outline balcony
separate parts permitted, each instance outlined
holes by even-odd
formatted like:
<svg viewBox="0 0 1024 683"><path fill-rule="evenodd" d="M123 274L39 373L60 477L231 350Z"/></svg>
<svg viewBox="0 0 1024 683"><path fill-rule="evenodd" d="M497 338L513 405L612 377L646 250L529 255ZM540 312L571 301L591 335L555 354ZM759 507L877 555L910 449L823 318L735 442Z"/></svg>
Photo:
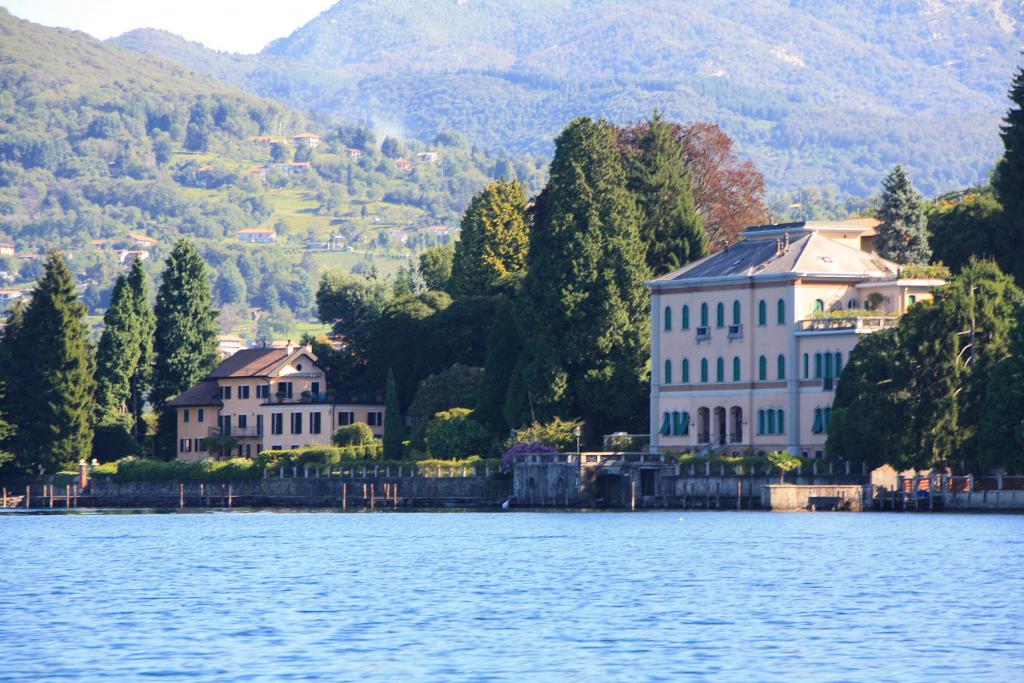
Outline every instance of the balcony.
<svg viewBox="0 0 1024 683"><path fill-rule="evenodd" d="M222 433L222 429L218 427L210 427L208 430L208 437L230 436L238 438L251 437L259 437L263 436L263 429L259 427L253 426L241 427L233 426Z"/></svg>
<svg viewBox="0 0 1024 683"><path fill-rule="evenodd" d="M696 329L696 335L695 337L696 341L709 340L710 338L710 328L707 326L697 326Z"/></svg>
<svg viewBox="0 0 1024 683"><path fill-rule="evenodd" d="M731 340L732 339L741 339L743 335L743 326L739 324L734 325L730 325L728 328L728 333L727 338Z"/></svg>
<svg viewBox="0 0 1024 683"><path fill-rule="evenodd" d="M335 402L335 397L333 393L320 392L316 393L305 391L300 394L291 396L290 397L283 394L275 394L272 400L266 398L267 402L279 404L327 404Z"/></svg>
<svg viewBox="0 0 1024 683"><path fill-rule="evenodd" d="M805 319L798 322L798 330L803 332L844 331L872 332L896 326L898 322L898 317L894 315L880 315L876 316L848 316L826 317L814 317Z"/></svg>

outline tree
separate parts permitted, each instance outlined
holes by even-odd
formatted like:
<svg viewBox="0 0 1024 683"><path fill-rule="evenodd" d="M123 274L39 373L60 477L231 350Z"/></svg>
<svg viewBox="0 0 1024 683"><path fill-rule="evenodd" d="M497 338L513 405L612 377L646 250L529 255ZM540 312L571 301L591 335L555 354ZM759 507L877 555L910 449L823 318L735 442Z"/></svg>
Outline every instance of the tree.
<svg viewBox="0 0 1024 683"><path fill-rule="evenodd" d="M207 375L217 363L217 312L213 305L212 290L207 266L188 240L178 240L166 261L155 306L156 324L154 344L155 362L150 400L160 420L158 435L158 455L168 459L173 456L176 426L174 412L165 410L168 401Z"/></svg>
<svg viewBox="0 0 1024 683"><path fill-rule="evenodd" d="M481 455L489 448L491 438L486 428L473 418L473 411L467 408L455 408L437 413L426 428L426 443L428 452L431 456L445 458L463 458L473 455Z"/></svg>
<svg viewBox="0 0 1024 683"><path fill-rule="evenodd" d="M714 123L698 122L678 129L677 134L682 145L693 187L694 202L703 219L710 251L716 251L724 245L735 241L744 228L764 222L767 216L764 177L749 160L742 160L735 150L732 138Z"/></svg>
<svg viewBox="0 0 1024 683"><path fill-rule="evenodd" d="M996 234L994 241L1000 256L999 261L1005 270L1013 275L1019 284L1024 285L1024 207L1024 67L1020 67L1013 79L1009 93L1011 105L1001 128L1001 136L1004 147L1004 155L997 164L992 183L994 191L1004 210L1003 220L995 224Z"/></svg>
<svg viewBox="0 0 1024 683"><path fill-rule="evenodd" d="M929 245L935 261L945 264L955 272L961 270L973 256L985 258L996 258L1005 253L996 243L1003 212L998 202L992 194L987 192L967 192L948 199L938 198L939 208L928 216Z"/></svg>
<svg viewBox="0 0 1024 683"><path fill-rule="evenodd" d="M460 224L460 238L455 247L451 279L451 290L454 296L478 295L486 292L502 278L523 269L529 245L529 231L526 218L526 196L524 186L517 181L498 180L490 184L472 199Z"/></svg>
<svg viewBox="0 0 1024 683"><path fill-rule="evenodd" d="M192 106L190 110L184 145L187 150L194 152L204 152L208 149L209 139L208 127L209 115L208 110L204 99L200 96Z"/></svg>
<svg viewBox="0 0 1024 683"><path fill-rule="evenodd" d="M338 272L339 273L326 273L321 277L316 296L318 316L323 323L331 325L334 334L344 339L352 349L357 358L365 358L371 330L380 318L388 301L386 286L381 282Z"/></svg>
<svg viewBox="0 0 1024 683"><path fill-rule="evenodd" d="M519 317L529 361L522 371L541 418L571 414L584 416L591 443L602 428L624 428L645 421L644 379L648 357L648 297L643 284L648 275L644 244L640 241L638 212L632 193L628 190L615 129L606 122L583 118L574 120L558 137L547 185L536 201Z"/></svg>
<svg viewBox="0 0 1024 683"><path fill-rule="evenodd" d="M131 378L136 371L142 349L138 334L139 330L134 318L136 310L126 275L120 275L115 281L110 304L104 315L104 329L97 346L95 377L96 384L94 424L108 426L118 424L127 427L132 417L126 413L131 392Z"/></svg>
<svg viewBox="0 0 1024 683"><path fill-rule="evenodd" d="M136 328L136 336L139 346L139 357L129 381L130 388L129 409L133 417L132 433L137 443L141 445L149 427L143 417L145 398L151 387L154 361L154 342L156 327L156 318L149 296L148 278L139 259L135 259L128 275L128 287L132 294L131 300L135 308L133 318Z"/></svg>
<svg viewBox="0 0 1024 683"><path fill-rule="evenodd" d="M385 395L385 406L383 448L383 457L388 460L396 460L401 459L402 455L404 432L403 423L400 411L394 372L389 368L387 376Z"/></svg>
<svg viewBox="0 0 1024 683"><path fill-rule="evenodd" d="M487 340L487 353L475 413L479 420L493 430L502 433L511 426L504 416L504 409L515 366L514 360L522 353L522 344L515 316L515 308L510 300L503 298L498 306Z"/></svg>
<svg viewBox="0 0 1024 683"><path fill-rule="evenodd" d="M985 395L981 406L978 436L979 451L978 456L979 465L984 472L1002 468L1011 473L1024 474L1024 322L1018 321L1007 356L999 360L993 367L988 379Z"/></svg>
<svg viewBox="0 0 1024 683"><path fill-rule="evenodd" d="M881 222L876 239L876 244L879 255L900 264L910 264L927 263L931 255L930 249L928 245L926 223L923 205L923 197L913 186L908 173L902 165L897 165L883 181L879 218Z"/></svg>
<svg viewBox="0 0 1024 683"><path fill-rule="evenodd" d="M73 276L63 257L56 251L47 254L42 278L38 282L11 339L10 356L17 360L7 379L8 404L11 417L17 428L14 450L17 464L24 470L53 471L60 463L76 462L91 455L94 383L93 376L94 356L84 318L86 310L79 300Z"/></svg>
<svg viewBox="0 0 1024 683"><path fill-rule="evenodd" d="M469 367L457 363L438 373L429 375L420 382L413 400L407 411L408 415L415 418L429 418L441 411L461 406L474 405L478 399L483 371L479 368Z"/></svg>
<svg viewBox="0 0 1024 683"><path fill-rule="evenodd" d="M399 141L395 138L387 135L382 142L381 147L381 151L384 156L391 159L396 159L402 156L402 151Z"/></svg>
<svg viewBox="0 0 1024 683"><path fill-rule="evenodd" d="M775 451L767 455L768 462L771 466L779 470L780 474L780 485L784 483L785 473L797 468L801 463L800 459L785 451Z"/></svg>
<svg viewBox="0 0 1024 683"><path fill-rule="evenodd" d="M581 429L583 425L580 420L563 420L559 418L555 418L546 423L533 422L515 430L514 439L515 443L540 443L564 451L575 450L577 430Z"/></svg>
<svg viewBox="0 0 1024 683"><path fill-rule="evenodd" d="M630 189L634 192L642 218L640 231L642 240L647 246L646 260L648 268L655 275L663 274L704 256L707 249L707 237L704 230L704 220L698 211L694 200L693 189L682 146L677 139L674 126L665 121L659 112L655 111L650 120L643 125L625 130L626 158Z"/></svg>
<svg viewBox="0 0 1024 683"><path fill-rule="evenodd" d="M452 273L455 248L450 245L440 245L429 249L420 254L418 264L418 271L420 276L428 289L436 291L448 291Z"/></svg>
<svg viewBox="0 0 1024 683"><path fill-rule="evenodd" d="M372 429L366 424L359 421L349 425L339 427L332 436L332 440L335 445L341 447L362 445L372 443L375 438Z"/></svg>
<svg viewBox="0 0 1024 683"><path fill-rule="evenodd" d="M292 153L286 142L273 142L270 147L270 157L272 162L279 163L285 163L292 160Z"/></svg>

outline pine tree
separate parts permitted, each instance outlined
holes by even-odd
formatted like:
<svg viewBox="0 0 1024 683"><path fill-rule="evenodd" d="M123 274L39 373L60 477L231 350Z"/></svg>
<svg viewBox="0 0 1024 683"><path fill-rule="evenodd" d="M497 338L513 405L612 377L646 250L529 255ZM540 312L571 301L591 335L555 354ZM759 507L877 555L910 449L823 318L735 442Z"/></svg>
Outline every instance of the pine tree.
<svg viewBox="0 0 1024 683"><path fill-rule="evenodd" d="M400 411L395 378L393 370L389 368L386 381L385 400L384 432L383 439L383 457L387 460L400 460L402 455L404 432Z"/></svg>
<svg viewBox="0 0 1024 683"><path fill-rule="evenodd" d="M1004 154L996 167L992 185L1004 211L1000 221L993 222L994 249L999 255L999 261L1005 270L1013 275L1020 284L1024 285L1024 66L1014 76L1009 94L1012 104L1001 129L1001 135L1004 147Z"/></svg>
<svg viewBox="0 0 1024 683"><path fill-rule="evenodd" d="M130 378L129 410L133 418L132 432L136 441L141 445L146 434L147 426L143 418L143 412L145 397L149 390L153 375L154 353L154 341L156 326L156 320L154 310L149 298L148 277L143 269L141 260L135 259L128 275L128 286L131 292L134 311L133 317L136 328L136 337L139 347L139 355L134 372Z"/></svg>
<svg viewBox="0 0 1024 683"><path fill-rule="evenodd" d="M45 260L43 275L37 282L9 349L17 369L8 376L7 399L17 431L14 446L16 461L21 468L53 472L58 465L87 458L91 453L94 382L93 377L93 352L84 318L86 311L79 299L73 276L63 257L52 251Z"/></svg>
<svg viewBox="0 0 1024 683"><path fill-rule="evenodd" d="M643 284L648 274L645 259L646 246L640 241L638 212L616 144L617 133L609 123L583 118L572 121L557 139L547 187L537 198L519 317L529 357L525 372L534 406L544 420L551 415L583 415L591 442L600 428L633 428L645 411L643 382L648 354L648 298Z"/></svg>
<svg viewBox="0 0 1024 683"><path fill-rule="evenodd" d="M521 353L521 341L515 318L514 307L510 301L503 298L497 309L493 323L487 339L487 347L483 378L474 417L496 432L503 433L511 426L504 417L504 408L514 368L514 361Z"/></svg>
<svg viewBox="0 0 1024 683"><path fill-rule="evenodd" d="M517 181L498 180L489 185L472 199L460 225L460 240L456 243L450 283L450 290L454 296L470 296L485 293L501 279L524 268L529 244L529 232L526 216L526 196L524 186Z"/></svg>
<svg viewBox="0 0 1024 683"><path fill-rule="evenodd" d="M928 243L927 226L923 205L923 197L913 186L909 175L902 165L897 165L883 182L879 218L881 222L876 239L876 244L879 255L900 264L914 264L927 263L932 255Z"/></svg>
<svg viewBox="0 0 1024 683"><path fill-rule="evenodd" d="M12 374L18 367L14 362L14 351L15 339L20 331L23 320L23 305L18 301L13 308L9 311L5 326L0 337L0 472L13 458L14 439L16 434L15 426L7 419L11 412L11 407L8 400L9 396L8 388Z"/></svg>
<svg viewBox="0 0 1024 683"><path fill-rule="evenodd" d="M154 343L155 361L150 399L159 418L157 455L167 458L173 457L176 428L174 412L165 410L166 403L209 373L217 362L217 314L212 301L212 290L207 266L189 241L179 239L166 261L157 297L155 311L156 321Z"/></svg>
<svg viewBox="0 0 1024 683"><path fill-rule="evenodd" d="M641 240L647 245L646 262L650 271L655 274L663 274L704 256L707 250L707 237L705 233L703 217L699 214L694 200L693 189L682 146L676 138L674 126L664 120L656 110L645 126L641 127L635 141L635 150L626 157L630 189L634 192L642 218L640 229Z"/></svg>

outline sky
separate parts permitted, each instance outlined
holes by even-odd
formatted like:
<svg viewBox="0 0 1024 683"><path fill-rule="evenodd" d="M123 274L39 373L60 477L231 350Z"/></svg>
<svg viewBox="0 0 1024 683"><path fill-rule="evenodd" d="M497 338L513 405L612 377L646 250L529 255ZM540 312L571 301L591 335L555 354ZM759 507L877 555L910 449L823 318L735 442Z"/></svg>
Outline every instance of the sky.
<svg viewBox="0 0 1024 683"><path fill-rule="evenodd" d="M64 27L82 31L102 40L138 28L152 28L163 29L218 50L245 53L256 53L274 39L286 36L334 4L335 0L182 0L0 0L0 6L4 6L15 16L48 26Z"/></svg>

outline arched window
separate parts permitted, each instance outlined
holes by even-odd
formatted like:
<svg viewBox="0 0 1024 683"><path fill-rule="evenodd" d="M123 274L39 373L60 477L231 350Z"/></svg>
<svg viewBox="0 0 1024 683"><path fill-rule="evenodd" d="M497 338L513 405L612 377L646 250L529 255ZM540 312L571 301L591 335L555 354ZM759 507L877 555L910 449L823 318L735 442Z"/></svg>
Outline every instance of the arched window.
<svg viewBox="0 0 1024 683"><path fill-rule="evenodd" d="M765 426L766 422L765 417L765 410L758 410L758 434L765 434Z"/></svg>
<svg viewBox="0 0 1024 683"><path fill-rule="evenodd" d="M777 412L777 428L778 426L777 434L785 434L785 425L784 412L781 408Z"/></svg>
<svg viewBox="0 0 1024 683"><path fill-rule="evenodd" d="M758 306L758 325L762 326L766 325L767 315L767 308L765 300L760 300Z"/></svg>
<svg viewBox="0 0 1024 683"><path fill-rule="evenodd" d="M779 380L783 380L786 378L785 367L785 357L783 354L779 354L777 360L777 377Z"/></svg>
<svg viewBox="0 0 1024 683"><path fill-rule="evenodd" d="M741 319L741 306L739 300L734 300L732 308L732 325L741 325L740 317Z"/></svg>
<svg viewBox="0 0 1024 683"><path fill-rule="evenodd" d="M814 312L824 312L825 308L824 300L820 299L816 299L814 302L814 309L813 307Z"/></svg>
<svg viewBox="0 0 1024 683"><path fill-rule="evenodd" d="M700 310L700 327L707 327L709 323L708 322L708 308L707 303L702 303Z"/></svg>
<svg viewBox="0 0 1024 683"><path fill-rule="evenodd" d="M708 362L706 358L701 360L700 371L700 379L701 383L708 383Z"/></svg>
<svg viewBox="0 0 1024 683"><path fill-rule="evenodd" d="M733 360L732 367L732 380L735 382L739 382L741 379L741 362L739 357L735 356Z"/></svg>
<svg viewBox="0 0 1024 683"><path fill-rule="evenodd" d="M666 359L664 363L664 373L663 384L672 384L672 365L670 359Z"/></svg>
<svg viewBox="0 0 1024 683"><path fill-rule="evenodd" d="M666 306L664 310L664 331L671 331L672 327L672 310L670 306Z"/></svg>
<svg viewBox="0 0 1024 683"><path fill-rule="evenodd" d="M767 361L765 355L760 355L758 362L758 380L763 381L767 379Z"/></svg>
<svg viewBox="0 0 1024 683"><path fill-rule="evenodd" d="M776 434L776 411L773 409L769 409L767 412L767 432L770 434Z"/></svg>
<svg viewBox="0 0 1024 683"><path fill-rule="evenodd" d="M725 327L725 312L724 303L719 302L716 307L716 327L721 328Z"/></svg>
<svg viewBox="0 0 1024 683"><path fill-rule="evenodd" d="M681 330L688 330L690 326L689 317L689 309L688 305L683 305L682 310Z"/></svg>
<svg viewBox="0 0 1024 683"><path fill-rule="evenodd" d="M786 307L784 299L780 298L777 303L777 324L781 325L785 324L786 318Z"/></svg>
<svg viewBox="0 0 1024 683"><path fill-rule="evenodd" d="M681 362L681 382L685 384L690 382L689 371L689 363L687 358L683 358Z"/></svg>
<svg viewBox="0 0 1024 683"><path fill-rule="evenodd" d="M721 357L719 357L716 362L716 382L720 383L725 381L725 368L724 359Z"/></svg>

